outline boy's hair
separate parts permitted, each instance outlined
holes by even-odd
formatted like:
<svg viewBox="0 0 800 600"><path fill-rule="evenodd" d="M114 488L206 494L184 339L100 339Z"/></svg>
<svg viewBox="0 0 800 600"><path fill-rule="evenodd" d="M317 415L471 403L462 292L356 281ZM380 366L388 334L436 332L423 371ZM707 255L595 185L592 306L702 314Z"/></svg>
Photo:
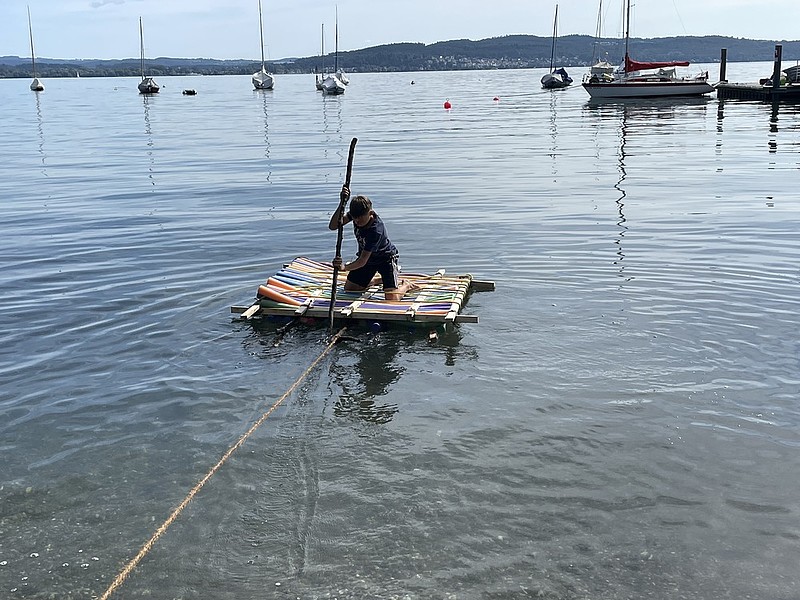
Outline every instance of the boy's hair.
<svg viewBox="0 0 800 600"><path fill-rule="evenodd" d="M356 218L369 213L372 209L372 201L367 197L362 195L358 195L350 200L349 213L352 218Z"/></svg>

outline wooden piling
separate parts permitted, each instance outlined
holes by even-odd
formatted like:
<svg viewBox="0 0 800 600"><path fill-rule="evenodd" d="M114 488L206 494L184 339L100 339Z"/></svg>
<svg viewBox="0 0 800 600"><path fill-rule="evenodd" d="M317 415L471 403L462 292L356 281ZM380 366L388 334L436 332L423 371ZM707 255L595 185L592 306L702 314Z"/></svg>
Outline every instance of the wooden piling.
<svg viewBox="0 0 800 600"><path fill-rule="evenodd" d="M720 67L719 82L727 82L726 68L727 66L727 51L726 47L721 49L720 63Z"/></svg>
<svg viewBox="0 0 800 600"><path fill-rule="evenodd" d="M775 47L774 60L774 68L772 78L772 85L774 89L780 88L780 80L782 53L782 45L777 43Z"/></svg>

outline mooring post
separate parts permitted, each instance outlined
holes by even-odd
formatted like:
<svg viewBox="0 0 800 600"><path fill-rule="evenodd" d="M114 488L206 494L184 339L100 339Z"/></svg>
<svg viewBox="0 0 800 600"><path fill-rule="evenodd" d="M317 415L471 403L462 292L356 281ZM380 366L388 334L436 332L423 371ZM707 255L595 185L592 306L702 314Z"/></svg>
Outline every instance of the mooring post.
<svg viewBox="0 0 800 600"><path fill-rule="evenodd" d="M774 68L772 78L772 86L774 89L780 87L780 74L781 70L782 48L782 44L776 44L775 49Z"/></svg>
<svg viewBox="0 0 800 600"><path fill-rule="evenodd" d="M727 49L722 47L721 52L720 61L720 65L719 82L727 82L726 74L727 58Z"/></svg>

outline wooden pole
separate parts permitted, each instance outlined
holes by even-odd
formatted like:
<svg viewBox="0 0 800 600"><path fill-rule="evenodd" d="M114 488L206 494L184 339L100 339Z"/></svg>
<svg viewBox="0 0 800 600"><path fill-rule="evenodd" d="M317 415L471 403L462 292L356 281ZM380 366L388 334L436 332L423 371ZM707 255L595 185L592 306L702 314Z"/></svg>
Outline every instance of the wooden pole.
<svg viewBox="0 0 800 600"><path fill-rule="evenodd" d="M777 43L775 47L774 60L774 68L772 78L772 86L774 90L780 87L780 75L781 71L782 51L782 45Z"/></svg>
<svg viewBox="0 0 800 600"><path fill-rule="evenodd" d="M338 209L338 221L337 240L335 258L341 259L341 249L343 238L343 211L349 196L341 195ZM336 298L338 269L334 265L329 312L329 321L330 333L333 334L334 320L334 313ZM354 137L351 141L348 158L345 182L343 188L349 188L350 184L352 171L355 147L358 139Z"/></svg>
<svg viewBox="0 0 800 600"><path fill-rule="evenodd" d="M727 66L727 51L726 47L721 49L720 64L720 68L719 81L723 82L727 82L726 68Z"/></svg>

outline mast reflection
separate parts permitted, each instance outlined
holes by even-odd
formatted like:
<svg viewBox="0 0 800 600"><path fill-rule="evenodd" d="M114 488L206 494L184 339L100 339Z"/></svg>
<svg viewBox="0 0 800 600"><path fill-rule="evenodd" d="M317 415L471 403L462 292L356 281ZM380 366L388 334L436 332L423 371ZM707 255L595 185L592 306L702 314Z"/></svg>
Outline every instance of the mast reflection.
<svg viewBox="0 0 800 600"><path fill-rule="evenodd" d="M38 149L41 159L41 172L43 176L48 177L46 161L46 154L44 148L45 143L44 138L44 123L41 104L41 95L37 93L35 96L37 119L37 131L39 140Z"/></svg>
<svg viewBox="0 0 800 600"><path fill-rule="evenodd" d="M266 168L267 172L266 177L266 182L271 183L272 168L271 157L271 149L269 133L269 114L267 100L268 102L268 94L258 94L261 96L264 118L264 156L266 164Z"/></svg>
<svg viewBox="0 0 800 600"><path fill-rule="evenodd" d="M156 183L154 172L154 143L150 118L150 108L149 104L151 100L150 96L146 94L142 94L141 97L143 102L144 112L145 134L147 142L147 155L149 164L148 169L148 177L152 186L155 187Z"/></svg>

